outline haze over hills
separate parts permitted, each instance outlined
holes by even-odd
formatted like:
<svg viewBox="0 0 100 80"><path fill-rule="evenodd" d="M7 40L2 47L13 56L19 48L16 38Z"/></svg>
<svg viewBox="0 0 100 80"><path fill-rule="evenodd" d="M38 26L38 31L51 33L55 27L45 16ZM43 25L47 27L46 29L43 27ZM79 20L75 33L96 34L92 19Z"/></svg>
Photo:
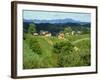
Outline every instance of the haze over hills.
<svg viewBox="0 0 100 80"><path fill-rule="evenodd" d="M70 23L68 22L75 23L79 22L72 19L55 19L53 20L32 20L36 23L49 23L53 24L58 23Z"/></svg>
<svg viewBox="0 0 100 80"><path fill-rule="evenodd" d="M37 20L39 19L30 20L24 19L24 22L30 22L28 23L33 22L37 24L44 23L56 24L58 24L62 23L60 24L69 23L82 23L83 24L84 23L85 24L90 22L82 22L69 18L65 18L67 19L59 19L47 20Z"/></svg>

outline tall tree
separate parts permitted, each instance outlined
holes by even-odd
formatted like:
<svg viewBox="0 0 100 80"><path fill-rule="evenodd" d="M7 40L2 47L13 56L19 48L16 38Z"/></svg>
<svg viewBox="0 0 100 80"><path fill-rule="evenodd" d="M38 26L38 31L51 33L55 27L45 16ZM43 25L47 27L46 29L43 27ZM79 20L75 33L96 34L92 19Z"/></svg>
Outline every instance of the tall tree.
<svg viewBox="0 0 100 80"><path fill-rule="evenodd" d="M33 23L31 23L29 24L28 33L33 34L35 31L36 33L36 25Z"/></svg>

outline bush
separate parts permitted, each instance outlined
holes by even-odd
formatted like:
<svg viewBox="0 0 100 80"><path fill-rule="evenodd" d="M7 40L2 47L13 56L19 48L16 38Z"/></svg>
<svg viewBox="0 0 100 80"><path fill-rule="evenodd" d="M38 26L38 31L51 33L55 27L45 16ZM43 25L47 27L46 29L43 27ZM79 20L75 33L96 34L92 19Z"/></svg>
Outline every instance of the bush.
<svg viewBox="0 0 100 80"><path fill-rule="evenodd" d="M62 54L67 53L67 54L71 53L74 49L74 46L71 42L67 41L61 41L63 42L59 42L55 44L54 45L54 52L58 54Z"/></svg>
<svg viewBox="0 0 100 80"><path fill-rule="evenodd" d="M90 66L91 62L91 58L90 51L85 51L85 54L83 51L80 55L82 62L83 60L82 65L86 66Z"/></svg>
<svg viewBox="0 0 100 80"><path fill-rule="evenodd" d="M28 34L26 36L26 42L31 50L35 53L40 54L42 54L41 44L40 46L38 39L35 37L32 36L34 35Z"/></svg>
<svg viewBox="0 0 100 80"><path fill-rule="evenodd" d="M91 53L90 55L91 51L91 43L90 42L92 41L88 40L84 40L81 42L79 42L76 44L75 45L80 48L79 54L82 62L81 65L86 66L90 66L91 62Z"/></svg>
<svg viewBox="0 0 100 80"><path fill-rule="evenodd" d="M54 54L55 52L58 56L58 67L65 67L70 66L74 66L80 64L78 63L79 57L79 55L75 54L74 49L74 45L69 41L65 41L57 43L54 45ZM76 57L75 58L75 56L76 56Z"/></svg>
<svg viewBox="0 0 100 80"><path fill-rule="evenodd" d="M29 46L31 50L32 48L32 51L38 54L42 54L41 48L38 41L36 40L38 39L32 38L31 38L29 42Z"/></svg>

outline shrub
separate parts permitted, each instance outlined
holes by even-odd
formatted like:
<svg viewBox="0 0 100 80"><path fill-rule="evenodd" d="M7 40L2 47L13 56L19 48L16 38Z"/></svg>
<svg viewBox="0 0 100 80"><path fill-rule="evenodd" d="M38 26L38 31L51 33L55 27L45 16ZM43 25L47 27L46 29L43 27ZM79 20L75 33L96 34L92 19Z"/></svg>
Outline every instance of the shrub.
<svg viewBox="0 0 100 80"><path fill-rule="evenodd" d="M58 67L67 67L67 66L75 66L76 63L75 63L75 59L77 60L77 58L75 58L75 53L74 53L74 45L70 41L63 41L63 42L59 42L59 43L57 43L54 45L54 53L56 53L58 55ZM78 57L78 54L77 57ZM76 62L77 62L77 61Z"/></svg>
<svg viewBox="0 0 100 80"><path fill-rule="evenodd" d="M54 45L54 52L58 54L60 54L67 53L67 54L71 53L74 49L74 45L69 41L61 41L63 42L59 42L55 44Z"/></svg>
<svg viewBox="0 0 100 80"><path fill-rule="evenodd" d="M82 62L83 60L82 65L86 66L90 66L91 62L91 58L90 51L84 51L86 52L82 52L80 55Z"/></svg>
<svg viewBox="0 0 100 80"><path fill-rule="evenodd" d="M29 42L29 46L31 50L32 48L32 51L38 54L42 54L41 47L39 44L39 43L36 38L31 38Z"/></svg>
<svg viewBox="0 0 100 80"><path fill-rule="evenodd" d="M26 35L26 40L25 40L29 47L33 52L38 54L42 54L42 51L41 46L39 42L37 37L33 37L33 35L29 34Z"/></svg>

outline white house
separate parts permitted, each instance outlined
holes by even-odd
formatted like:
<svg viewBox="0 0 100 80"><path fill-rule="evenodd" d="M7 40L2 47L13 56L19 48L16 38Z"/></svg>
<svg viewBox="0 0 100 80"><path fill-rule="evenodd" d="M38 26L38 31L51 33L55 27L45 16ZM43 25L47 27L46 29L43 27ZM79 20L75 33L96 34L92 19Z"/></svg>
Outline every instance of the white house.
<svg viewBox="0 0 100 80"><path fill-rule="evenodd" d="M50 36L52 35L50 32L46 31L40 31L40 35L49 37Z"/></svg>
<svg viewBox="0 0 100 80"><path fill-rule="evenodd" d="M45 36L49 37L50 35L51 37L51 33L46 33Z"/></svg>
<svg viewBox="0 0 100 80"><path fill-rule="evenodd" d="M72 30L71 35L74 35L75 33L75 31L73 31Z"/></svg>
<svg viewBox="0 0 100 80"><path fill-rule="evenodd" d="M33 33L34 36L38 36L38 33Z"/></svg>

